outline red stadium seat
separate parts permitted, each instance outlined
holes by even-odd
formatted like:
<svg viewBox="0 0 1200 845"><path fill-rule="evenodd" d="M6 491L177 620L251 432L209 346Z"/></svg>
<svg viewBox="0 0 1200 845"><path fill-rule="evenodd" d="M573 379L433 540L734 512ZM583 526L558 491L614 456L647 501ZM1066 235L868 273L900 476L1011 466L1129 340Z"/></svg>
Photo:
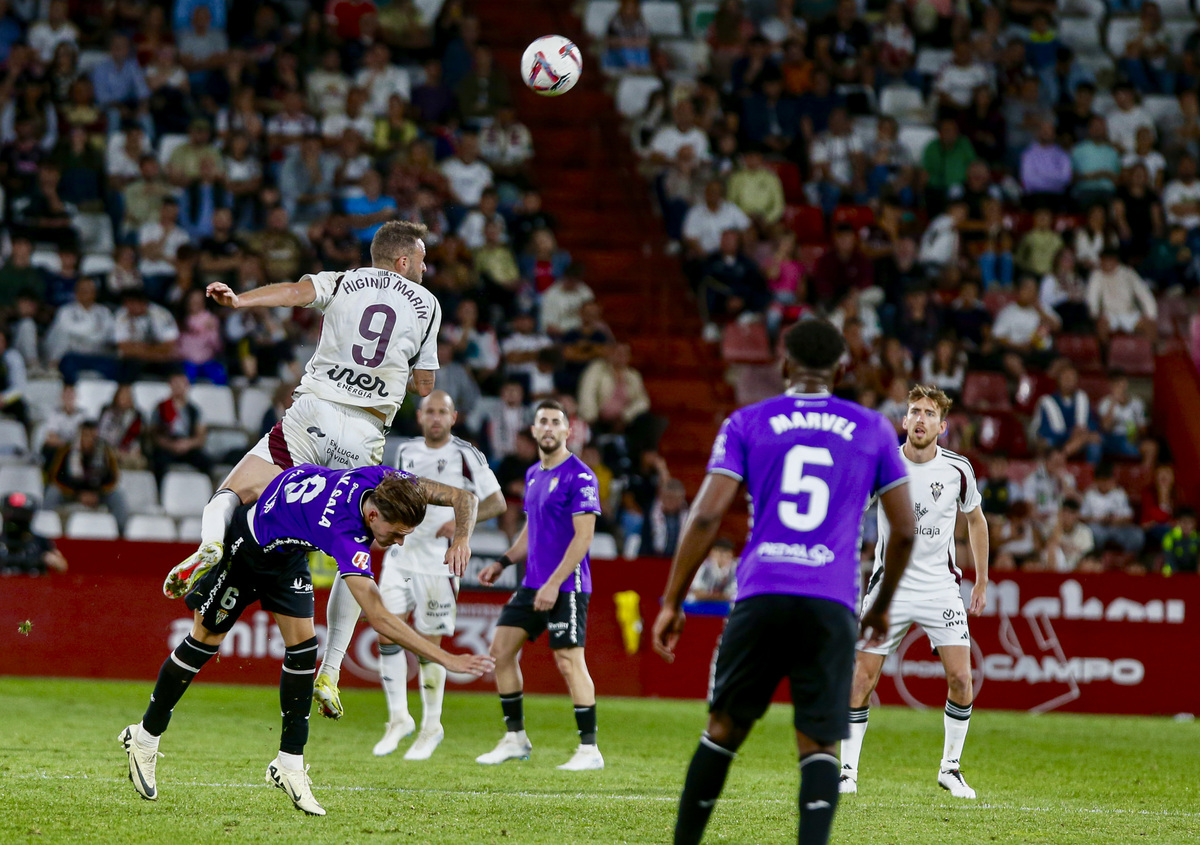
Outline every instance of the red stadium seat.
<svg viewBox="0 0 1200 845"><path fill-rule="evenodd" d="M1062 334L1056 340L1056 348L1059 354L1069 359L1080 372L1099 372L1104 369L1099 342L1095 336L1089 335L1082 335Z"/></svg>
<svg viewBox="0 0 1200 845"><path fill-rule="evenodd" d="M832 217L833 225L849 225L857 230L873 225L875 218L873 209L868 206L840 206L834 209Z"/></svg>
<svg viewBox="0 0 1200 845"><path fill-rule="evenodd" d="M1007 412L1013 409L1008 393L1007 381L1002 374L989 372L969 372L966 377L963 390L963 403L968 409L980 411L998 411Z"/></svg>
<svg viewBox="0 0 1200 845"><path fill-rule="evenodd" d="M1037 462L1033 460L1010 460L1008 463L1008 478L1014 482L1019 484L1024 482L1037 469Z"/></svg>
<svg viewBox="0 0 1200 845"><path fill-rule="evenodd" d="M1076 483L1076 488L1081 495L1091 486L1094 480L1094 468L1091 464L1081 461L1068 462L1067 469L1074 478Z"/></svg>
<svg viewBox="0 0 1200 845"><path fill-rule="evenodd" d="M1110 392L1110 377L1104 374L1094 373L1080 375L1079 384L1080 388L1084 390L1092 404L1096 406Z"/></svg>
<svg viewBox="0 0 1200 845"><path fill-rule="evenodd" d="M1119 335L1112 338L1109 349L1109 369L1135 376L1153 376L1155 367L1155 359L1153 345L1150 340L1141 336Z"/></svg>
<svg viewBox="0 0 1200 845"><path fill-rule="evenodd" d="M828 250L828 244L809 244L807 245L800 245L797 249L797 257L801 264L808 268L809 273L813 270L820 259Z"/></svg>
<svg viewBox="0 0 1200 845"><path fill-rule="evenodd" d="M1015 300L1015 296L1010 292L993 290L986 293L983 298L984 305L994 318L1006 305Z"/></svg>
<svg viewBox="0 0 1200 845"><path fill-rule="evenodd" d="M1042 373L1035 372L1025 374L1019 381L1014 399L1014 403L1017 411L1023 414L1029 415L1033 413L1038 401L1042 396L1054 393L1057 387L1053 379Z"/></svg>
<svg viewBox="0 0 1200 845"><path fill-rule="evenodd" d="M1151 483L1153 475L1153 469L1147 467L1141 463L1116 463L1113 467L1114 479L1118 485L1127 491L1132 502L1136 508L1140 503L1140 499L1145 488Z"/></svg>
<svg viewBox="0 0 1200 845"><path fill-rule="evenodd" d="M803 244L823 244L827 243L824 215L820 208L809 206L790 206L786 207L783 220L786 226L795 233L799 242Z"/></svg>
<svg viewBox="0 0 1200 845"><path fill-rule="evenodd" d="M724 360L730 364L764 364L773 361L775 357L772 351L766 328L762 322L756 321L749 323L734 322L726 326L722 334L721 349Z"/></svg>
<svg viewBox="0 0 1200 845"><path fill-rule="evenodd" d="M775 172L781 181L786 203L804 203L805 197L800 170L795 163L788 161L767 161L766 166Z"/></svg>
<svg viewBox="0 0 1200 845"><path fill-rule="evenodd" d="M1011 459L1019 459L1029 457L1029 451L1024 427L1016 416L1010 413L981 415L976 438L981 449L988 453L1005 455Z"/></svg>

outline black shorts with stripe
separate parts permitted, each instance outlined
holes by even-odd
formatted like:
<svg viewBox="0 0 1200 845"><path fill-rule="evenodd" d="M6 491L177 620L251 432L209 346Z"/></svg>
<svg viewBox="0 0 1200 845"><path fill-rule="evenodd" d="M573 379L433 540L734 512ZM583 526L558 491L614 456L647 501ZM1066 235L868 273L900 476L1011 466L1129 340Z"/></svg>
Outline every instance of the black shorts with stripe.
<svg viewBox="0 0 1200 845"><path fill-rule="evenodd" d="M794 709L794 728L816 742L829 745L848 736L848 709L855 662L855 646L858 634L858 623L850 609L838 602L802 596L775 594L755 596L736 602L723 632L716 657L709 703L710 712L726 713L737 725L748 728L764 715L780 682L787 677Z"/></svg>
<svg viewBox="0 0 1200 845"><path fill-rule="evenodd" d="M227 633L244 611L256 601L268 612L296 618L313 618L315 611L313 588L307 552L276 550L265 553L250 533L248 519L253 505L244 505L237 508L225 536L225 555L221 562L204 575L185 599L188 609L201 612L203 626L214 633Z"/></svg>
<svg viewBox="0 0 1200 845"><path fill-rule="evenodd" d="M497 625L520 628L526 632L530 641L534 641L544 631L549 631L549 647L554 650L585 646L587 616L590 593L571 591L560 592L553 608L549 611L534 610L534 599L538 590L521 587L512 596L502 610Z"/></svg>

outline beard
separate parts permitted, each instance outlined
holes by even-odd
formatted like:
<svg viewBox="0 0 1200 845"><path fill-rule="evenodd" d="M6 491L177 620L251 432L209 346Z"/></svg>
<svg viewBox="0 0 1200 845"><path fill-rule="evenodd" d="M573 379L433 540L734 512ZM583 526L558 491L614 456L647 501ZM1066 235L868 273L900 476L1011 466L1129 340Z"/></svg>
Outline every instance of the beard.
<svg viewBox="0 0 1200 845"><path fill-rule="evenodd" d="M565 442L565 438L560 439L551 437L546 437L538 440L538 446L539 452L543 455L549 455L559 450Z"/></svg>

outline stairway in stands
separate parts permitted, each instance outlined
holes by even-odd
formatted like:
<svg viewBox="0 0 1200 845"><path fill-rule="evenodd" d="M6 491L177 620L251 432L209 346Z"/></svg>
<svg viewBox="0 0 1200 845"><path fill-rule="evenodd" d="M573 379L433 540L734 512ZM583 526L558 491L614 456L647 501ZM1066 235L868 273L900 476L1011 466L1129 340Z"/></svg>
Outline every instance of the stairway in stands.
<svg viewBox="0 0 1200 845"><path fill-rule="evenodd" d="M732 393L723 380L724 367L717 353L700 341L700 322L677 259L663 255L666 237L660 220L653 213L648 185L637 175L635 158L611 98L604 91L605 77L599 71L599 56L589 48L579 20L558 0L481 0L475 4L486 42L493 46L498 65L507 71L519 117L532 131L535 151L535 178L543 194L545 208L558 219L560 244L586 265L588 282L603 304L605 317L618 339L633 344L634 364L644 376L654 412L671 420L660 448L674 475L684 480L690 496L694 495L703 476L708 453L721 418L732 408ZM546 33L565 35L582 47L585 71L577 87L560 98L541 97L530 92L520 81L519 61L526 44Z"/></svg>

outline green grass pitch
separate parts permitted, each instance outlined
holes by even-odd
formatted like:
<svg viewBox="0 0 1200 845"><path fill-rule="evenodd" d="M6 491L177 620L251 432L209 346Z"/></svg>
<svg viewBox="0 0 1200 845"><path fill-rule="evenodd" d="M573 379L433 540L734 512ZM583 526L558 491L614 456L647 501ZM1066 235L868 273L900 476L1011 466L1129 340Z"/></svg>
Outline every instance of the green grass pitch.
<svg viewBox="0 0 1200 845"><path fill-rule="evenodd" d="M117 734L140 717L153 682L137 683L0 678L0 842L360 843L407 842L441 845L669 842L682 776L704 722L704 707L698 702L599 699L600 743L608 768L598 773L558 772L577 742L566 697L530 696L526 721L535 748L531 760L493 768L476 765L472 758L492 747L503 731L497 701L491 696L450 693L444 713L447 738L429 763L408 763L397 753L381 760L370 753L386 719L381 692L343 692L348 715L337 724L314 716L306 761L327 817L307 818L262 777L277 747L278 703L274 689L195 684L177 708L158 766L159 801L145 802L132 789ZM863 757L860 793L840 802L833 841L887 845L942 843L1181 843L1198 841L1197 725L1164 719L976 712L964 756L964 772L981 797L975 802L954 801L934 783L943 739L941 713L879 708L873 711ZM706 842L747 844L795 842L797 774L788 709L776 706L744 746L710 825ZM419 717L416 691L409 696Z"/></svg>

